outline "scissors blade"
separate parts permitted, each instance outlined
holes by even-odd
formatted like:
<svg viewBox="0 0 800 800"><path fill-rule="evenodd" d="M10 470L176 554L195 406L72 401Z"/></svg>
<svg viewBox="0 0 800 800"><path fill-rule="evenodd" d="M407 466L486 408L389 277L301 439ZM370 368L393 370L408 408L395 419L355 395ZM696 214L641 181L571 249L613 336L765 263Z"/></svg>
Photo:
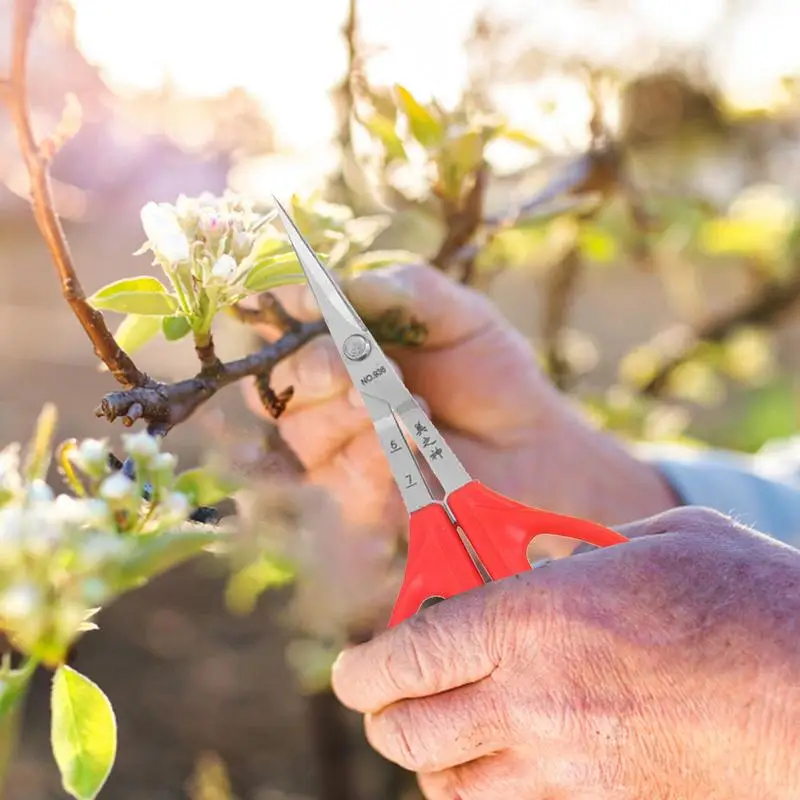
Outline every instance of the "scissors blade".
<svg viewBox="0 0 800 800"><path fill-rule="evenodd" d="M401 494L410 512L434 501L399 424L400 419L447 495L470 482L472 478L404 384L373 336L278 200L274 198L277 210L342 360L372 419Z"/></svg>

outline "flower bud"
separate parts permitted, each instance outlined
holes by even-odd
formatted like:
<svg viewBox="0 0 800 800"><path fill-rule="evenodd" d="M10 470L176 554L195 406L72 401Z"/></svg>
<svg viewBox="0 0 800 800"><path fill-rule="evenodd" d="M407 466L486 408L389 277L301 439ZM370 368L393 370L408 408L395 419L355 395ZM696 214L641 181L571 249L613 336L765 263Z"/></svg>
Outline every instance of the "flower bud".
<svg viewBox="0 0 800 800"><path fill-rule="evenodd" d="M151 470L158 472L170 472L175 470L178 460L175 454L167 452L162 452L157 455L151 460L150 465Z"/></svg>
<svg viewBox="0 0 800 800"><path fill-rule="evenodd" d="M160 446L158 439L145 431L142 431L134 434L123 435L124 445L127 454L133 458L137 458L148 461L159 453Z"/></svg>
<svg viewBox="0 0 800 800"><path fill-rule="evenodd" d="M44 603L44 598L41 589L31 582L24 581L10 586L0 593L0 618L4 619L13 624L18 624L36 616L41 613Z"/></svg>
<svg viewBox="0 0 800 800"><path fill-rule="evenodd" d="M180 524L186 521L191 511L191 504L188 498L183 494L179 492L170 492L159 505L159 522L164 525Z"/></svg>
<svg viewBox="0 0 800 800"><path fill-rule="evenodd" d="M135 482L120 472L116 472L102 482L99 492L101 497L111 502L124 500L132 497L136 488Z"/></svg>
<svg viewBox="0 0 800 800"><path fill-rule="evenodd" d="M94 477L100 477L107 469L108 447L106 440L86 439L79 443L78 447L68 452L69 460L85 473Z"/></svg>
<svg viewBox="0 0 800 800"><path fill-rule="evenodd" d="M45 481L37 479L33 481L29 484L27 494L29 501L36 503L46 503L54 500L54 494L52 489Z"/></svg>
<svg viewBox="0 0 800 800"><path fill-rule="evenodd" d="M109 510L107 505L104 501L95 498L77 499L67 495L63 494L56 497L54 506L58 517L67 524L79 527L96 527L100 528L111 525L109 518Z"/></svg>
<svg viewBox="0 0 800 800"><path fill-rule="evenodd" d="M252 234L238 226L232 233L230 244L230 249L233 255L240 260L250 254L252 250L255 238Z"/></svg>
<svg viewBox="0 0 800 800"><path fill-rule="evenodd" d="M0 509L0 566L11 566L18 563L22 557L25 534L24 520L25 516L25 509L17 506Z"/></svg>
<svg viewBox="0 0 800 800"><path fill-rule="evenodd" d="M0 489L14 494L21 490L22 486L22 478L19 470L20 462L20 446L17 442L0 450Z"/></svg>
<svg viewBox="0 0 800 800"><path fill-rule="evenodd" d="M212 279L216 279L214 282L228 283L232 281L237 270L237 264L234 258L227 254L223 254L214 264L211 270L211 275Z"/></svg>
<svg viewBox="0 0 800 800"><path fill-rule="evenodd" d="M65 524L57 517L54 505L39 512L27 508L23 522L24 530L23 548L27 555L41 558L52 554L63 541L65 533Z"/></svg>
<svg viewBox="0 0 800 800"><path fill-rule="evenodd" d="M203 237L207 245L212 247L219 243L228 229L228 220L221 215L216 209L209 209L207 208L202 210L198 226L198 234Z"/></svg>

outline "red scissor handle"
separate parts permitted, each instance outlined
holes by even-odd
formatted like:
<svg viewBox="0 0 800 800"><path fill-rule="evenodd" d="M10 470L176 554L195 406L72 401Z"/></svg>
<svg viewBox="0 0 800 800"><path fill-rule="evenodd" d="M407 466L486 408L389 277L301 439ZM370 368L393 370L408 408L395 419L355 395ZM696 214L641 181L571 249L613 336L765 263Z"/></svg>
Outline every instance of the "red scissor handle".
<svg viewBox="0 0 800 800"><path fill-rule="evenodd" d="M499 580L531 569L527 554L528 546L537 535L550 534L572 538L602 548L626 542L627 538L616 532L590 521L530 507L510 499L486 487L477 480L473 480L450 494L446 501L493 580Z"/></svg>
<svg viewBox="0 0 800 800"><path fill-rule="evenodd" d="M448 598L481 586L484 582L462 542L455 527L440 503L433 503L410 514L409 549L403 582L389 622L390 628L417 613L424 602L433 597Z"/></svg>
<svg viewBox="0 0 800 800"><path fill-rule="evenodd" d="M624 536L590 521L533 508L512 500L474 480L448 495L448 504L492 579L499 580L531 569L527 554L529 544L539 534L552 534L572 538L600 547L606 547L628 541ZM440 504L434 503L410 514L409 552L404 579L388 626L392 627L417 613L425 601L432 597L449 598L483 585L484 581L471 559L446 511Z"/></svg>

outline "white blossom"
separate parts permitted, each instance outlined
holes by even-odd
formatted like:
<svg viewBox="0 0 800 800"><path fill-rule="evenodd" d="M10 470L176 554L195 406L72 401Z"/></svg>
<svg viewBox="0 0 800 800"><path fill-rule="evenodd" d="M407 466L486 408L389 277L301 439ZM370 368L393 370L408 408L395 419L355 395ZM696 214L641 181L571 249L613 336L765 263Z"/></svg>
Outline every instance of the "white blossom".
<svg viewBox="0 0 800 800"><path fill-rule="evenodd" d="M182 228L175 209L167 204L158 204L151 201L142 208L140 215L143 228L153 251L164 259L172 266L190 258L190 247L186 234Z"/></svg>
<svg viewBox="0 0 800 800"><path fill-rule="evenodd" d="M179 492L170 492L159 505L160 521L165 524L176 524L185 522L191 511L191 505L188 498L183 494Z"/></svg>
<svg viewBox="0 0 800 800"><path fill-rule="evenodd" d="M151 461L149 467L156 472L166 472L174 470L177 465L177 456L172 453L158 453Z"/></svg>
<svg viewBox="0 0 800 800"><path fill-rule="evenodd" d="M28 500L32 502L46 503L54 500L54 493L50 486L43 480L35 480L29 484L27 494Z"/></svg>
<svg viewBox="0 0 800 800"><path fill-rule="evenodd" d="M105 499L111 501L117 501L126 499L132 496L136 486L135 482L126 476L121 472L116 472L104 480L100 487L100 495Z"/></svg>
<svg viewBox="0 0 800 800"><path fill-rule="evenodd" d="M42 609L44 599L42 590L32 582L25 581L10 585L0 595L0 617L11 622L23 621L38 614Z"/></svg>
<svg viewBox="0 0 800 800"><path fill-rule="evenodd" d="M224 283L230 283L234 278L237 271L237 264L235 260L231 255L224 254L217 259L211 270L211 276Z"/></svg>
<svg viewBox="0 0 800 800"><path fill-rule="evenodd" d="M69 452L69 458L77 467L90 474L94 474L104 469L107 463L108 453L108 443L104 440L93 439L89 438L81 441L77 448Z"/></svg>
<svg viewBox="0 0 800 800"><path fill-rule="evenodd" d="M158 454L160 449L158 439L145 431L141 431L134 434L123 435L124 445L127 454L133 457L149 460Z"/></svg>

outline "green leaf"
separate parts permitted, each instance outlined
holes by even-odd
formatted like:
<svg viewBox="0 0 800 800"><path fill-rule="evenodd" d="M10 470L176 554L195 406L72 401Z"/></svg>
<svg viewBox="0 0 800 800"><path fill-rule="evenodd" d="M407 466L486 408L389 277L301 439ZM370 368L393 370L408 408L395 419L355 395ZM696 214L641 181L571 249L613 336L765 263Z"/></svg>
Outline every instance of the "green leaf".
<svg viewBox="0 0 800 800"><path fill-rule="evenodd" d="M86 677L67 666L61 666L54 676L51 695L51 742L53 753L61 775L63 788L76 800L94 800L108 779L116 757L117 743L116 719L110 702L100 688Z"/></svg>
<svg viewBox="0 0 800 800"><path fill-rule="evenodd" d="M153 316L162 316L172 314L179 309L177 301L157 279L148 275L117 281L102 288L87 300L93 308L100 310L108 310L122 313Z"/></svg>
<svg viewBox="0 0 800 800"><path fill-rule="evenodd" d="M118 344L128 353L132 353L146 344L157 335L161 327L159 317L130 314L125 317L115 333L115 338Z"/></svg>
<svg viewBox="0 0 800 800"><path fill-rule="evenodd" d="M268 589L281 587L291 582L294 576L294 571L290 565L276 558L266 556L243 567L233 574L226 588L225 594L227 607L234 613L245 614L252 612L260 595Z"/></svg>
<svg viewBox="0 0 800 800"><path fill-rule="evenodd" d="M181 316L165 316L160 320L160 324L164 337L169 341L176 341L181 339L187 335L191 330L191 325L187 317Z"/></svg>
<svg viewBox="0 0 800 800"><path fill-rule="evenodd" d="M198 468L180 473L173 486L173 490L186 494L195 506L206 506L213 505L230 496L239 487L232 481L226 480L206 469Z"/></svg>
<svg viewBox="0 0 800 800"><path fill-rule="evenodd" d="M282 255L265 258L256 262L247 274L244 281L244 288L251 294L261 293L285 284L302 283L306 278L293 252Z"/></svg>
<svg viewBox="0 0 800 800"><path fill-rule="evenodd" d="M137 587L176 566L200 555L211 545L220 544L224 539L224 535L219 529L210 527L198 527L137 538L135 551L125 562L117 576L111 582L118 593Z"/></svg>
<svg viewBox="0 0 800 800"><path fill-rule="evenodd" d="M444 127L441 121L435 117L432 113L416 100L410 92L401 85L396 85L395 89L399 104L408 120L412 135L424 148L431 148L436 146L442 141L444 134Z"/></svg>
<svg viewBox="0 0 800 800"><path fill-rule="evenodd" d="M382 143L390 160L406 160L407 156L404 146L396 130L396 125L394 121L381 114L375 114L370 117L361 121L362 125L375 137Z"/></svg>

